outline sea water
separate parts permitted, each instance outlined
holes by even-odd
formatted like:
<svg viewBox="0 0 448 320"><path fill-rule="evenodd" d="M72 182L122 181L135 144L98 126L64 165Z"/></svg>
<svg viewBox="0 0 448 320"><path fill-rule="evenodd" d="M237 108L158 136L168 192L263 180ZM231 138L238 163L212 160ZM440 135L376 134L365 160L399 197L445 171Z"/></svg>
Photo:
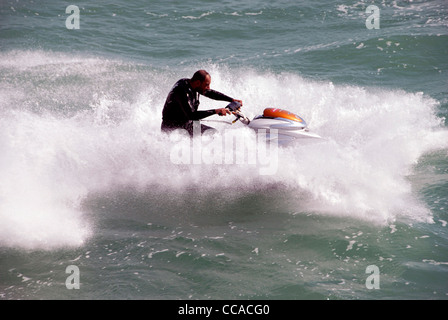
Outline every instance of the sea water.
<svg viewBox="0 0 448 320"><path fill-rule="evenodd" d="M445 1L187 1L2 1L0 7L0 299L448 299L448 91L448 7ZM234 117L210 117L206 123L219 129L222 135L206 137L209 146L221 143L229 134L248 142L238 163L236 149L215 148L213 159L224 159L233 150L236 161L173 161L173 145L194 143L179 136L171 137L160 132L161 113L168 92L178 79L189 77L198 69L206 69L212 76L212 88L243 101L243 112L251 118L274 106L299 114L307 121L310 130L324 138L316 142L276 148L275 167L267 174L260 174L260 163L246 158L258 143L255 133L240 123L228 124ZM223 108L227 103L201 97L200 109Z"/></svg>

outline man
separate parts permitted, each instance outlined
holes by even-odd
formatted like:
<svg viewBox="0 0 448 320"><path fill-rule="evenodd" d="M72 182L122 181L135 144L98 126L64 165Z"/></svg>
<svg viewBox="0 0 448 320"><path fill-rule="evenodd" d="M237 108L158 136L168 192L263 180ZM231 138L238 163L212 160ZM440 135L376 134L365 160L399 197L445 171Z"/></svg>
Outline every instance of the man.
<svg viewBox="0 0 448 320"><path fill-rule="evenodd" d="M199 103L199 94L203 95L211 99L230 102L237 101L242 105L242 101L234 99L217 91L210 89L211 77L205 70L200 70L195 73L191 79L186 78L178 80L168 95L162 112L163 118L161 129L166 132L169 132L176 129L184 129L188 131L191 136L193 136L193 121L197 121L212 115L216 114L223 116L231 113L228 109L224 108L215 109L202 111L198 111ZM201 133L212 128L201 124Z"/></svg>

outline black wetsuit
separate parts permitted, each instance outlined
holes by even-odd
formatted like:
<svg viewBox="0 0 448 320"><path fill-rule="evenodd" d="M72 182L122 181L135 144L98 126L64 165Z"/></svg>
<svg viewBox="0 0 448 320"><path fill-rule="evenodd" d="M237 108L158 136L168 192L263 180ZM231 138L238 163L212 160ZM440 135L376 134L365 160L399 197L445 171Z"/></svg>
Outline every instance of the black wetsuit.
<svg viewBox="0 0 448 320"><path fill-rule="evenodd" d="M168 95L162 112L163 118L161 129L164 131L171 131L177 129L186 129L193 136L193 121L202 119L215 114L215 110L198 111L199 103L199 93L193 90L190 83L190 79L180 79L173 87ZM202 94L210 99L232 102L232 98L214 90L208 90ZM201 132L211 128L201 124Z"/></svg>

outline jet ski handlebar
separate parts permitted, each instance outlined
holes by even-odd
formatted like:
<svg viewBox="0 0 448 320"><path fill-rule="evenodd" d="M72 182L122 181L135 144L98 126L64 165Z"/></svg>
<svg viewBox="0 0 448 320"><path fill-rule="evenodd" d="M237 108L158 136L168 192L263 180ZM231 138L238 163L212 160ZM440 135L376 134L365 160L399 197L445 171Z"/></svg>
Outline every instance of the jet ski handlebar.
<svg viewBox="0 0 448 320"><path fill-rule="evenodd" d="M239 120L245 124L249 124L250 120L241 112L241 105L239 102L235 101L232 102L226 106L227 109L233 113L236 117L234 121L231 122L234 123Z"/></svg>

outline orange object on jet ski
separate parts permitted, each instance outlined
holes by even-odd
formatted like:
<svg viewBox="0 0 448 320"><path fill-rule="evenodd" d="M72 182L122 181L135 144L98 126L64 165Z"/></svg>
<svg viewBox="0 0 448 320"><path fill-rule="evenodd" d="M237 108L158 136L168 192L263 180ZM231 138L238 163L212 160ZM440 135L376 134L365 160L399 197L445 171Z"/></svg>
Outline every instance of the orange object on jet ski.
<svg viewBox="0 0 448 320"><path fill-rule="evenodd" d="M304 122L302 118L301 118L297 115L285 110L276 108L265 108L263 114L264 117L275 118L283 118L299 122Z"/></svg>

